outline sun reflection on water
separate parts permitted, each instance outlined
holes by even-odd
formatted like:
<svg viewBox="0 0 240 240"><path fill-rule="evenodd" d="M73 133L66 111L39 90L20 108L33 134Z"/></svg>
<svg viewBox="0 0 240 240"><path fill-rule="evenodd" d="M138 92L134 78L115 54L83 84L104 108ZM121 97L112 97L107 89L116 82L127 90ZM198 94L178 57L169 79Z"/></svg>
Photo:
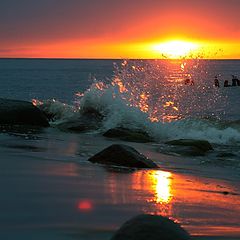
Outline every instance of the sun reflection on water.
<svg viewBox="0 0 240 240"><path fill-rule="evenodd" d="M168 203L170 202L172 197L171 188L172 181L171 177L171 173L169 172L155 171L150 175L152 178L152 189L153 189L155 193L155 196L154 201L157 203Z"/></svg>
<svg viewBox="0 0 240 240"><path fill-rule="evenodd" d="M131 174L129 181L130 185L125 186L124 182L127 180L125 178L121 178L117 180L117 175L114 173L110 173L107 183L106 183L108 187L106 191L111 194L111 202L118 203L124 203L126 200L131 202L136 200L136 198L145 199L146 202L154 204L154 208L157 208L157 212L159 210L157 205L161 205L161 209L165 205L170 205L173 195L172 183L173 179L172 177L172 173L163 171L155 170L149 170L147 171L137 171ZM134 194L132 195L130 194L126 195L127 188Z"/></svg>
<svg viewBox="0 0 240 240"><path fill-rule="evenodd" d="M138 171L133 174L132 184L133 182L132 188L134 191L141 192L142 196L148 204L144 207L143 212L151 214L160 214L164 216L171 216L172 212L172 200L173 196L172 181L172 175L170 172L151 170L149 171Z"/></svg>
<svg viewBox="0 0 240 240"><path fill-rule="evenodd" d="M193 235L212 235L214 236L230 234L234 236L239 236L239 223L238 219L239 211L239 196L236 189L229 185L224 181L198 177L186 174L179 174L156 170L140 170L132 172L118 172L107 169L107 177L104 182L104 193L105 198L99 198L99 193L103 190L99 190L94 206L104 204L104 206L113 206L109 209L123 209L123 214L133 214L143 213L161 215L169 218L179 223ZM89 204L85 201L77 206L82 211L89 211ZM229 195L224 193L229 191ZM201 228L198 227L201 222ZM201 208L198 206L204 206Z"/></svg>

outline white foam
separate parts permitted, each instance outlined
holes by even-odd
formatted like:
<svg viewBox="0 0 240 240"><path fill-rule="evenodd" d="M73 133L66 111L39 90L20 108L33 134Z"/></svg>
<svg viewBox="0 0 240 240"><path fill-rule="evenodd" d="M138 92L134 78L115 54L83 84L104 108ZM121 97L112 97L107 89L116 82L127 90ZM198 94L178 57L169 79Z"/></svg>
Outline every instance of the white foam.
<svg viewBox="0 0 240 240"><path fill-rule="evenodd" d="M223 144L240 144L240 134L239 130L230 127L226 127L221 129L217 126L217 123L215 127L211 122L195 119L189 119L185 120L181 120L169 123L163 123L165 124L159 123L153 124L152 131L152 135L159 140L164 139L170 140L177 139L197 139L206 140L212 143Z"/></svg>
<svg viewBox="0 0 240 240"><path fill-rule="evenodd" d="M75 117L78 111L78 110L76 107L66 104L54 99L50 99L52 100L40 101L35 100L35 105L39 107L45 114L52 117L51 121L55 123L57 122L66 121Z"/></svg>

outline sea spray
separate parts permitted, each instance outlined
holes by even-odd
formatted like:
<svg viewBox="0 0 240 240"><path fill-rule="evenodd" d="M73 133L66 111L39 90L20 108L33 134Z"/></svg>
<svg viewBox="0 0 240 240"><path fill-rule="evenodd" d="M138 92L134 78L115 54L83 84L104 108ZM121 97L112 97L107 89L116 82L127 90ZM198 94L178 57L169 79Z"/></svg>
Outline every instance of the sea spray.
<svg viewBox="0 0 240 240"><path fill-rule="evenodd" d="M114 74L112 79L103 79L99 80L95 79L89 89L82 93L77 93L75 97L74 106L70 106L56 101L45 101L42 107L54 116L54 121L78 121L78 116L84 114L90 110L95 112L102 116L100 131L105 131L111 128L118 127L123 127L133 129L141 129L147 132L158 141L163 141L181 138L204 139L214 143L225 144L238 144L240 141L240 135L239 128L235 127L224 126L222 119L227 98L219 89L213 86L213 82L207 78L208 66L207 62L202 60L200 65L198 60L183 60L151 60L147 61L133 60L125 60L120 64L114 64ZM186 78L192 79L193 85L186 84Z"/></svg>
<svg viewBox="0 0 240 240"><path fill-rule="evenodd" d="M64 121L67 121L75 117L78 111L78 110L76 107L66 104L54 99L45 100L41 101L36 99L32 99L32 104L40 108L48 118L50 122L52 124Z"/></svg>

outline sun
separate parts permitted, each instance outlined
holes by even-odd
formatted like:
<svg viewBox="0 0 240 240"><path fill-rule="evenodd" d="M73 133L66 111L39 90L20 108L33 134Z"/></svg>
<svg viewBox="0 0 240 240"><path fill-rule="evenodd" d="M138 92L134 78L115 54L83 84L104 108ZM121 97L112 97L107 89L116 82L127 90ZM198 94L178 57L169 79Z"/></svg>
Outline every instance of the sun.
<svg viewBox="0 0 240 240"><path fill-rule="evenodd" d="M174 41L170 41L158 44L154 44L152 48L153 51L161 54L165 57L167 58L176 59L184 57L186 57L190 54L197 50L199 46L198 45L198 44L190 42L178 40L172 40Z"/></svg>

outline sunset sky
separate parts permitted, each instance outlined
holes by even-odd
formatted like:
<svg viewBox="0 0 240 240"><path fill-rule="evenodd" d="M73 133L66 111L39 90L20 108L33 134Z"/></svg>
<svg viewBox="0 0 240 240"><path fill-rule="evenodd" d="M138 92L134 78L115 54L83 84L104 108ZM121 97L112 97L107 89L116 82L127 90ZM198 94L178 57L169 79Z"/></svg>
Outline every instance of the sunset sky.
<svg viewBox="0 0 240 240"><path fill-rule="evenodd" d="M161 58L162 54L160 45L169 41L183 41L196 45L199 52L204 54L205 58L240 58L240 0L234 0L120 0L0 0L0 57L25 57L80 58Z"/></svg>

